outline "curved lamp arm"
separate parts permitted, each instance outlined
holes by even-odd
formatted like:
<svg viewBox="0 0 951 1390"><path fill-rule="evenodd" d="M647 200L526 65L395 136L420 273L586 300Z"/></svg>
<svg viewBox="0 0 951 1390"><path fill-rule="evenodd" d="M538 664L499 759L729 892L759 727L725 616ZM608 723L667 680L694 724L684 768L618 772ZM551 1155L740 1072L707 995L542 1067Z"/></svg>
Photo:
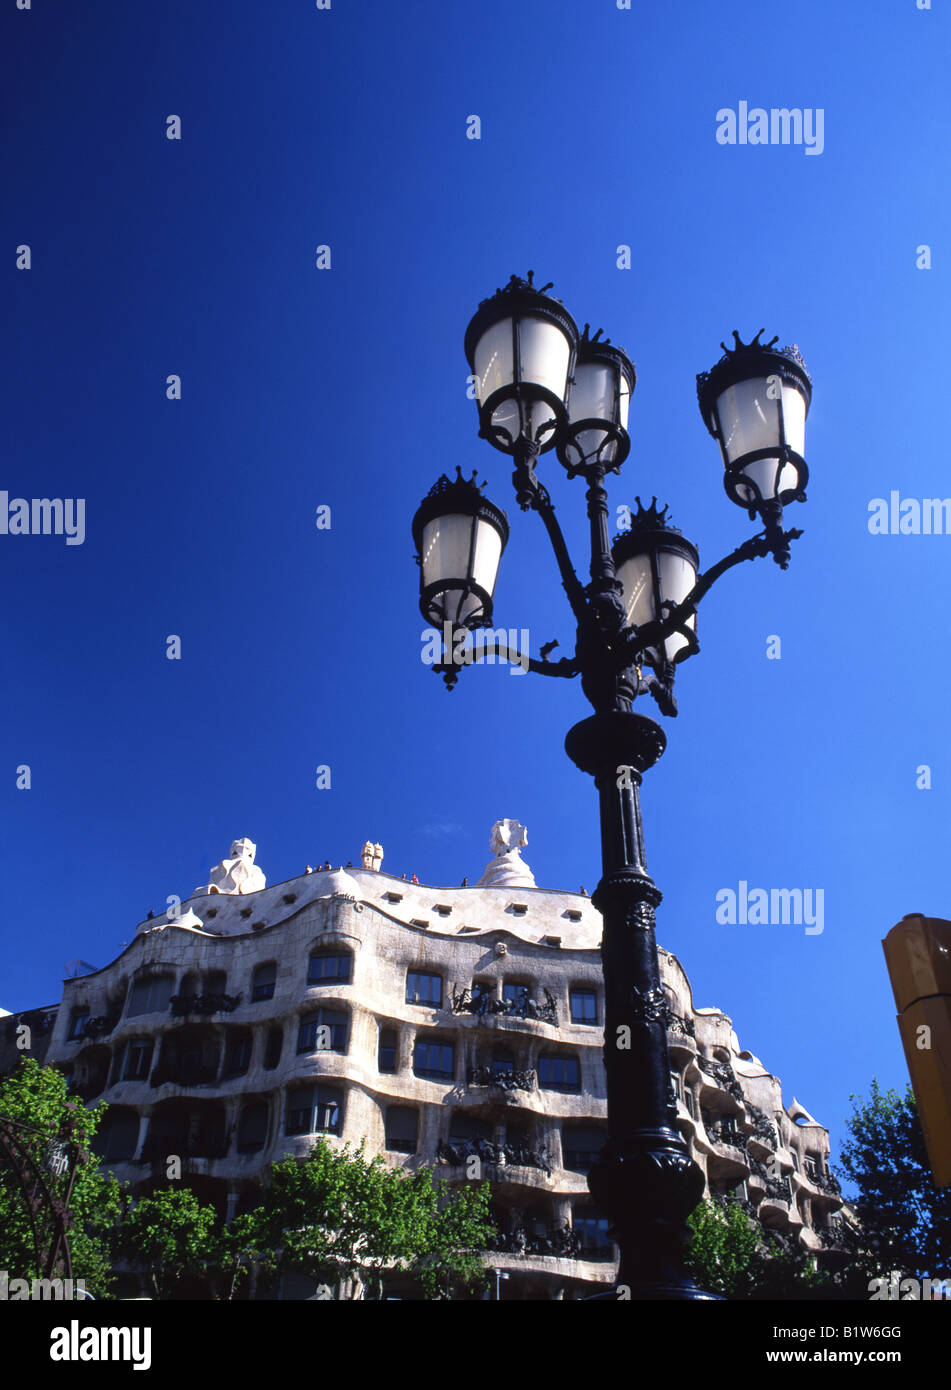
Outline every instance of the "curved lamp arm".
<svg viewBox="0 0 951 1390"><path fill-rule="evenodd" d="M459 671L465 666L487 658L499 658L512 664L520 666L523 670L554 677L572 678L579 674L580 667L569 657L556 662L534 659L523 653L514 652L507 644L492 639L479 643L478 647L467 652L467 659L461 662L446 662L435 664L432 669L443 677L448 689L452 689L456 683Z"/></svg>
<svg viewBox="0 0 951 1390"><path fill-rule="evenodd" d="M616 645L618 669L636 664L643 652L651 647L656 647L675 632L682 628L687 619L694 615L701 600L720 577L737 564L774 553L777 538L764 532L749 539L698 577L694 586L683 601L669 611L665 617L632 629ZM803 531L794 528L781 534L786 545L801 536Z"/></svg>
<svg viewBox="0 0 951 1390"><path fill-rule="evenodd" d="M585 590L576 573L548 491L534 473L534 462L539 446L521 438L515 454L516 466L512 479L518 504L523 511L530 509L535 510L541 516L553 548L564 588L576 620L580 625L585 619L588 607Z"/></svg>

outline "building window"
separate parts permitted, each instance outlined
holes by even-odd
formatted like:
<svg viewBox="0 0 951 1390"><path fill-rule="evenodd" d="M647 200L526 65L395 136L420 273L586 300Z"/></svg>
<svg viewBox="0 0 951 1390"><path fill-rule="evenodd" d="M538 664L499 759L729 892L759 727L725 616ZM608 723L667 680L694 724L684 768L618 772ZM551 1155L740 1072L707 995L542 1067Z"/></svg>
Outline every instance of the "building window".
<svg viewBox="0 0 951 1390"><path fill-rule="evenodd" d="M442 979L439 975L415 971L408 971L407 975L406 996L406 1003L427 1005L434 1008L442 1007Z"/></svg>
<svg viewBox="0 0 951 1390"><path fill-rule="evenodd" d="M595 1126L571 1126L564 1129L562 1137L563 1166L570 1171L586 1173L597 1160L602 1149L607 1140L607 1132Z"/></svg>
<svg viewBox="0 0 951 1390"><path fill-rule="evenodd" d="M117 1107L110 1107L106 1114L101 1128L91 1142L91 1147L106 1163L127 1161L133 1158L138 1143L139 1125L139 1117L135 1112Z"/></svg>
<svg viewBox="0 0 951 1390"><path fill-rule="evenodd" d="M503 1000L508 1003L516 1010L523 1008L529 996L529 984L524 981L507 981L503 984L502 995Z"/></svg>
<svg viewBox="0 0 951 1390"><path fill-rule="evenodd" d="M254 1101L245 1106L239 1122L237 1141L237 1153L257 1153L264 1148L266 1140L268 1111L266 1103L262 1101Z"/></svg>
<svg viewBox="0 0 951 1390"><path fill-rule="evenodd" d="M457 1109L450 1120L449 1139L451 1143L472 1144L482 1140L491 1140L493 1131L491 1124L479 1117Z"/></svg>
<svg viewBox="0 0 951 1390"><path fill-rule="evenodd" d="M382 1073L395 1073L397 1068L397 1033L395 1028L380 1028L379 1032L378 1055L378 1070Z"/></svg>
<svg viewBox="0 0 951 1390"><path fill-rule="evenodd" d="M275 991L277 967L276 962L266 962L256 967L253 974L251 998L251 1002L259 1002L272 999Z"/></svg>
<svg viewBox="0 0 951 1390"><path fill-rule="evenodd" d="M344 1011L326 1008L321 1008L316 1013L308 1014L300 1020L297 1051L301 1053L328 1050L344 1053L347 1049L348 1015Z"/></svg>
<svg viewBox="0 0 951 1390"><path fill-rule="evenodd" d="M670 1071L670 1075L673 1092L676 1099L683 1100L683 1086L682 1079L679 1072Z"/></svg>
<svg viewBox="0 0 951 1390"><path fill-rule="evenodd" d="M124 1081L135 1080L142 1080L148 1077L152 1056L153 1044L150 1039L135 1038L128 1041L125 1051L120 1079Z"/></svg>
<svg viewBox="0 0 951 1390"><path fill-rule="evenodd" d="M332 953L320 951L310 955L308 978L308 985L318 985L330 983L349 983L351 979L352 958L349 953Z"/></svg>
<svg viewBox="0 0 951 1390"><path fill-rule="evenodd" d="M610 1259L613 1255L613 1246L608 1232L610 1221L594 1208L579 1208L573 1211L573 1230L580 1237L582 1259Z"/></svg>
<svg viewBox="0 0 951 1390"><path fill-rule="evenodd" d="M417 1149L418 1131L418 1111L413 1108L401 1106L389 1106L386 1113L385 1132L385 1146L387 1150L408 1154L415 1154Z"/></svg>
<svg viewBox="0 0 951 1390"><path fill-rule="evenodd" d="M576 1092L580 1090L580 1067L578 1059L572 1056L557 1056L550 1054L544 1054L539 1058L538 1079L540 1088L559 1091Z"/></svg>
<svg viewBox="0 0 951 1390"><path fill-rule="evenodd" d="M513 1054L510 1051L502 1049L495 1049L492 1055L492 1064L493 1074L499 1075L500 1074L511 1075L515 1070L515 1062Z"/></svg>
<svg viewBox="0 0 951 1390"><path fill-rule="evenodd" d="M276 1068L280 1060L283 1042L283 1031L281 1027L274 1026L269 1029L264 1056L264 1069L271 1070Z"/></svg>
<svg viewBox="0 0 951 1390"><path fill-rule="evenodd" d="M79 1040L83 1038L86 1024L89 1020L90 1016L90 1012L88 1007L77 1008L72 1011L68 1036L68 1040Z"/></svg>
<svg viewBox="0 0 951 1390"><path fill-rule="evenodd" d="M289 1093L287 1107L286 1134L290 1136L318 1132L339 1135L342 1127L342 1114L341 1093L332 1087L316 1086L295 1089Z"/></svg>
<svg viewBox="0 0 951 1390"><path fill-rule="evenodd" d="M175 982L171 976L159 975L137 980L133 985L126 1013L127 1018L168 1009Z"/></svg>
<svg viewBox="0 0 951 1390"><path fill-rule="evenodd" d="M225 1059L224 1074L229 1075L239 1075L244 1073L248 1070L252 1049L252 1038L250 1032L243 1032L232 1037L229 1041Z"/></svg>
<svg viewBox="0 0 951 1390"><path fill-rule="evenodd" d="M597 1008L597 996L594 990L577 988L571 990L569 995L571 1022L575 1024L596 1025L598 1021Z"/></svg>
<svg viewBox="0 0 951 1390"><path fill-rule="evenodd" d="M439 1040L417 1039L414 1051L414 1073L418 1076L430 1079L451 1081L454 1077L454 1046L450 1043Z"/></svg>

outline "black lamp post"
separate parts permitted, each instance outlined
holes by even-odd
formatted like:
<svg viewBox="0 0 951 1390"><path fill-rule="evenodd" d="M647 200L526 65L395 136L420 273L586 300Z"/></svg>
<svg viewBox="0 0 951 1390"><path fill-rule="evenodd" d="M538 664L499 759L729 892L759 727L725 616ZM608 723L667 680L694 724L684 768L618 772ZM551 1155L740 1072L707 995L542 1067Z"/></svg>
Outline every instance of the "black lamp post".
<svg viewBox="0 0 951 1390"><path fill-rule="evenodd" d="M595 713L569 730L564 747L577 766L594 778L601 802L602 878L591 899L603 918L608 1141L588 1177L591 1193L609 1216L621 1254L618 1281L636 1299L706 1299L683 1271L684 1222L702 1195L703 1179L677 1128L667 1043L668 1006L662 989L653 918L662 896L646 869L639 797L642 775L663 753L667 741L660 725L631 709L636 697L649 692L664 714L675 715L675 666L696 652L696 606L717 578L741 561L771 554L785 570L798 530L782 531L782 507L805 496L804 425L811 394L811 381L797 350L740 341L697 383L701 412L722 450L727 493L765 528L700 576L698 550L668 521L666 508L639 505L628 530L610 544L605 475L618 471L628 452L627 413L636 378L624 351L578 330L562 304L534 286L532 272L526 280L516 277L481 304L467 330L464 347L476 381L481 436L515 460L513 482L519 507L538 512L548 532L577 627L575 654L556 663L546 660L552 642L537 659L518 652L523 667L548 676L578 677ZM454 641L460 632L490 625L495 575L509 531L505 517L460 476L454 483L443 477L417 511L413 527L421 568L421 612L442 627L445 660L436 667L451 690L462 664ZM553 448L570 477L585 477L591 537L590 582L582 585L574 569L547 490L536 474L536 461ZM481 654L514 655L490 639Z"/></svg>

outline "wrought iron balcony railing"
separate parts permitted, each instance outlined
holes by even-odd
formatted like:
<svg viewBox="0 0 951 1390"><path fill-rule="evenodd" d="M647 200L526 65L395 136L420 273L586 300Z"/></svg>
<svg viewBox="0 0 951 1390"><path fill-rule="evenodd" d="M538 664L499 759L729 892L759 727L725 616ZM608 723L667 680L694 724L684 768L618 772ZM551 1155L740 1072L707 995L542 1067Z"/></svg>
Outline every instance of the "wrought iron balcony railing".
<svg viewBox="0 0 951 1390"><path fill-rule="evenodd" d="M613 1246L593 1246L583 1248L580 1235L569 1227L553 1228L545 1235L530 1234L522 1227L516 1227L512 1232L500 1232L486 1243L488 1249L517 1255L534 1254L553 1256L564 1258L600 1260L613 1258Z"/></svg>
<svg viewBox="0 0 951 1390"><path fill-rule="evenodd" d="M212 1084L217 1080L217 1065L199 1063L184 1059L172 1059L158 1063L153 1070L150 1080L151 1087L156 1087L166 1083L187 1087Z"/></svg>
<svg viewBox="0 0 951 1390"><path fill-rule="evenodd" d="M217 992L195 995L173 995L170 999L171 1013L176 1016L183 1016L191 1014L208 1015L218 1012L232 1012L238 1007L242 996Z"/></svg>
<svg viewBox="0 0 951 1390"><path fill-rule="evenodd" d="M108 1014L92 1017L86 1020L79 1036L75 1041L84 1041L97 1038L111 1032L118 1023L119 1014Z"/></svg>
<svg viewBox="0 0 951 1390"><path fill-rule="evenodd" d="M737 1100L743 1102L744 1098L742 1090L730 1066L712 1059L702 1057L697 1059L700 1069Z"/></svg>
<svg viewBox="0 0 951 1390"><path fill-rule="evenodd" d="M537 1076L534 1069L516 1070L493 1064L474 1066L469 1073L469 1085L477 1087L484 1086L497 1088L509 1092L516 1090L533 1091L537 1088Z"/></svg>
<svg viewBox="0 0 951 1390"><path fill-rule="evenodd" d="M497 1144L487 1139L458 1140L440 1143L437 1152L438 1161L455 1166L462 1166L470 1157L477 1157L483 1163L499 1165L510 1165L536 1168L550 1175L553 1169L547 1151L518 1143Z"/></svg>
<svg viewBox="0 0 951 1390"><path fill-rule="evenodd" d="M556 1001L548 990L544 989L545 999L544 1003L530 996L527 988L520 990L516 998L497 998L485 991L466 988L458 991L454 986L451 996L450 1011L454 1014L468 1013L480 1016L497 1016L530 1019L556 1025L558 1021Z"/></svg>
<svg viewBox="0 0 951 1390"><path fill-rule="evenodd" d="M669 1010L668 1015L668 1032L680 1036L695 1039L696 1034L695 1025L692 1019L680 1016Z"/></svg>

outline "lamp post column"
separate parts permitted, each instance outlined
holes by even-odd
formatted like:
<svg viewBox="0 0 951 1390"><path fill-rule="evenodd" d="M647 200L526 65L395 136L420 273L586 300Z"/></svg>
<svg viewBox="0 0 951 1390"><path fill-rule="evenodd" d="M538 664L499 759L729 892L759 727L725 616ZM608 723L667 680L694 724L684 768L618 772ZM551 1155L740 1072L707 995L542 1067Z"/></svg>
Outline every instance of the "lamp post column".
<svg viewBox="0 0 951 1390"><path fill-rule="evenodd" d="M639 797L640 776L661 756L667 740L654 720L620 709L597 713L569 730L565 749L579 768L594 777L600 799L603 876L591 900L604 919L602 952L605 987L605 1028L604 1059L607 1083L609 1140L589 1174L589 1190L610 1219L621 1254L617 1285L628 1287L632 1299L674 1300L711 1298L689 1280L682 1269L686 1218L702 1196L703 1179L676 1127L676 1102L671 1088L667 1039L668 1005L661 985L653 917L662 895L646 869Z"/></svg>

